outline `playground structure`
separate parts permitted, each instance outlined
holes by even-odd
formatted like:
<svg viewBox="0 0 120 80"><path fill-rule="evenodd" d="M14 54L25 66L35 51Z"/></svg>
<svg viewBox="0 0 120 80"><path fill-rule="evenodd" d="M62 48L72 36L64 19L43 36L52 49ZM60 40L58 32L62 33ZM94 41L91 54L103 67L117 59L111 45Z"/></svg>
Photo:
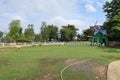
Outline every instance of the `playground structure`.
<svg viewBox="0 0 120 80"><path fill-rule="evenodd" d="M103 27L104 26L96 25L94 26L90 26L91 30L92 28L93 34L91 41L91 45L94 45L92 46L97 45L102 46L103 45L104 46L108 43L107 32Z"/></svg>

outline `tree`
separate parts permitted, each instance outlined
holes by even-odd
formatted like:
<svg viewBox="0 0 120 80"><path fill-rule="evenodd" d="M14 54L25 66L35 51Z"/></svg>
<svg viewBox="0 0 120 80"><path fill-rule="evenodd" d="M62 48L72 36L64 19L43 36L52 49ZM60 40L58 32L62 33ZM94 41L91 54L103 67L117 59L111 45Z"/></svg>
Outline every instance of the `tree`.
<svg viewBox="0 0 120 80"><path fill-rule="evenodd" d="M40 32L41 30L40 35L41 42L42 41L44 42L48 40L48 35L46 22L44 21L43 20L41 27Z"/></svg>
<svg viewBox="0 0 120 80"><path fill-rule="evenodd" d="M119 37L120 33L120 0L113 0L110 2L107 1L104 6L103 8L105 13L106 13L107 20L108 21L104 22L104 26L106 30L107 29L109 39L111 40L118 41L116 40L120 41L120 35Z"/></svg>
<svg viewBox="0 0 120 80"><path fill-rule="evenodd" d="M0 31L0 42L2 42L3 38L3 33L4 32Z"/></svg>
<svg viewBox="0 0 120 80"><path fill-rule="evenodd" d="M4 37L3 36L3 32L1 30L0 32L0 38Z"/></svg>
<svg viewBox="0 0 120 80"><path fill-rule="evenodd" d="M88 36L92 36L93 34L93 33L92 29L86 29L84 30L83 31L83 36L85 37L82 37L86 40L90 39L88 37Z"/></svg>
<svg viewBox="0 0 120 80"><path fill-rule="evenodd" d="M81 35L79 34L77 34L77 40L80 41L81 37Z"/></svg>
<svg viewBox="0 0 120 80"><path fill-rule="evenodd" d="M45 42L46 41L52 41L52 40L56 41L58 38L58 27L54 25L46 25L46 22L42 22L41 28L41 32L40 35L41 41Z"/></svg>
<svg viewBox="0 0 120 80"><path fill-rule="evenodd" d="M78 29L74 27L76 26L72 25L69 25L69 24L66 26L62 26L62 29L60 30L61 36L61 41L73 41L76 36L77 32Z"/></svg>
<svg viewBox="0 0 120 80"><path fill-rule="evenodd" d="M50 41L59 39L58 38L58 27L53 25L48 25L47 28L48 36L48 40Z"/></svg>
<svg viewBox="0 0 120 80"><path fill-rule="evenodd" d="M35 34L34 42L35 41L36 42L40 42L40 34Z"/></svg>
<svg viewBox="0 0 120 80"><path fill-rule="evenodd" d="M75 36L76 38L77 32L78 29L77 28L76 29L74 25L69 25L68 23L68 27L70 30L70 39L71 41L74 40Z"/></svg>
<svg viewBox="0 0 120 80"><path fill-rule="evenodd" d="M19 41L20 37L21 39L22 32L22 28L20 22L20 20L12 20L10 24L9 25L9 31L6 37L7 37L8 42L15 42Z"/></svg>
<svg viewBox="0 0 120 80"><path fill-rule="evenodd" d="M29 24L27 28L25 30L24 35L27 41L33 41L35 37L34 28L33 27L34 25L33 24Z"/></svg>

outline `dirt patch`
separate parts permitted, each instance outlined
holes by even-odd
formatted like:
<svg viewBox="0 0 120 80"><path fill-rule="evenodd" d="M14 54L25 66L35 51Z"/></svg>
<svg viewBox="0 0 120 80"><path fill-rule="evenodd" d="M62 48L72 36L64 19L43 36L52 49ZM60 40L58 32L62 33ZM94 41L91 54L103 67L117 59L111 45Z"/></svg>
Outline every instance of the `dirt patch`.
<svg viewBox="0 0 120 80"><path fill-rule="evenodd" d="M45 75L44 75L34 80L53 80L60 75L54 74L47 73L49 74Z"/></svg>
<svg viewBox="0 0 120 80"><path fill-rule="evenodd" d="M67 65L77 62L81 62L78 64L76 64L69 67L68 70L70 70L76 72L84 72L85 73L87 77L93 77L97 79L95 80L106 80L107 76L106 78L107 74L107 67L100 64L99 63L92 60L87 60L89 61L85 60L72 59L68 59L65 61L65 65Z"/></svg>
<svg viewBox="0 0 120 80"><path fill-rule="evenodd" d="M96 78L99 80L106 80L107 78L107 67L106 67L102 65L96 64L96 65L92 67L92 71L95 76L96 74Z"/></svg>
<svg viewBox="0 0 120 80"><path fill-rule="evenodd" d="M65 60L65 64L68 65L70 64L78 61L76 58L73 58Z"/></svg>
<svg viewBox="0 0 120 80"><path fill-rule="evenodd" d="M75 64L71 66L70 67L72 71L81 71L85 69L83 68L89 67L89 66L85 64L82 66L81 64L85 63L87 61L85 60L79 60L75 58L71 59L69 59L65 60L65 64L66 66L77 62L81 62L77 64ZM81 65L81 66L80 67L80 65Z"/></svg>
<svg viewBox="0 0 120 80"><path fill-rule="evenodd" d="M42 75L37 77L33 80L56 80L60 77L59 74L60 73L55 73L57 74L53 73L53 71L52 70L55 65L56 65L57 67L58 63L64 62L64 65L67 66L73 63L79 62L81 63L73 65L69 67L64 71L67 71L67 73L63 73L63 75L64 79L67 75L67 77L73 76L68 80L77 80L81 79L81 78L74 78L76 77L80 77L80 76L82 77L82 80L106 80L107 67L100 64L98 64L100 63L93 60L89 60L83 59L84 60L75 58L70 58L65 60L64 58L64 60L62 59L63 60L59 59L45 58L41 59L40 60L41 71L44 72L40 74ZM87 77L87 79L83 79L85 78ZM67 74L68 72L68 76ZM70 74L72 75L69 75ZM77 75L74 75L75 74Z"/></svg>

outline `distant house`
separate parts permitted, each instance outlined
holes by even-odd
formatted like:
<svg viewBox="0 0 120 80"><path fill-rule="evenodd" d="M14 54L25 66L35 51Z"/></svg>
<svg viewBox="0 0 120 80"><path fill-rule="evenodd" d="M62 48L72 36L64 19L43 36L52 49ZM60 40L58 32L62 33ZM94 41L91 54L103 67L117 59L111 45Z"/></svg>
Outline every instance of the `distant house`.
<svg viewBox="0 0 120 80"><path fill-rule="evenodd" d="M103 28L103 26L96 25L94 26L90 26L90 27L93 31L93 35L91 41L92 45L106 45L106 44L108 41L107 35L107 31Z"/></svg>

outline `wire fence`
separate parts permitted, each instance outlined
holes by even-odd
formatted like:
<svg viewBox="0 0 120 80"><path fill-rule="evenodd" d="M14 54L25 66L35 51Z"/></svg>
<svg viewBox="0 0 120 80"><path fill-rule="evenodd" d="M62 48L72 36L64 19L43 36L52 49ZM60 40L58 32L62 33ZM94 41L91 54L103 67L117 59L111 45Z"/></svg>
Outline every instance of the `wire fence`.
<svg viewBox="0 0 120 80"><path fill-rule="evenodd" d="M91 42L86 42L88 41L84 42L81 42L74 41L70 42L29 42L15 43L0 43L0 47L15 47L16 45L25 46L39 46L52 45L77 45L86 46L90 46Z"/></svg>

